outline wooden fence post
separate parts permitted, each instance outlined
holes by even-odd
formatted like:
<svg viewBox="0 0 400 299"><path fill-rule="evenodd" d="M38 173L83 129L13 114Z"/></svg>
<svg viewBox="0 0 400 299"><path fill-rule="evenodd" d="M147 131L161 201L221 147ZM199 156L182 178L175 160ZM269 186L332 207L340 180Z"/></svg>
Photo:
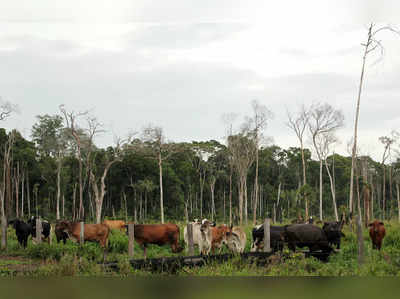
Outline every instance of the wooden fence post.
<svg viewBox="0 0 400 299"><path fill-rule="evenodd" d="M80 245L83 245L84 243L84 223L82 220L80 223Z"/></svg>
<svg viewBox="0 0 400 299"><path fill-rule="evenodd" d="M7 222L7 218L4 216L2 216L1 219L1 249L6 249L7 247L7 226L8 226Z"/></svg>
<svg viewBox="0 0 400 299"><path fill-rule="evenodd" d="M270 220L271 219L267 218L264 223L264 252L271 252L270 241Z"/></svg>
<svg viewBox="0 0 400 299"><path fill-rule="evenodd" d="M128 244L128 253L129 257L133 258L134 254L134 225L133 223L129 223L128 226L129 243Z"/></svg>
<svg viewBox="0 0 400 299"><path fill-rule="evenodd" d="M193 256L194 254L193 234L193 225L192 223L188 223L187 225L188 243L188 252L189 256Z"/></svg>
<svg viewBox="0 0 400 299"><path fill-rule="evenodd" d="M36 219L36 240L37 244L40 244L42 240L42 223L40 217Z"/></svg>
<svg viewBox="0 0 400 299"><path fill-rule="evenodd" d="M361 218L358 214L356 219L357 221L357 228L358 246L358 261L359 265L362 265L364 261L364 250L363 233L361 219Z"/></svg>

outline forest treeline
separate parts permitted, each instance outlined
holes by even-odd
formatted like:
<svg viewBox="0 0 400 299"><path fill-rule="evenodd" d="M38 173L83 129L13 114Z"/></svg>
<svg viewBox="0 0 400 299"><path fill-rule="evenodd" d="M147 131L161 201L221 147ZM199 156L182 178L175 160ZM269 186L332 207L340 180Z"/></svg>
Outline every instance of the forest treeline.
<svg viewBox="0 0 400 299"><path fill-rule="evenodd" d="M59 115L40 115L31 131L31 140L27 140L16 130L8 131L0 128L0 148L1 172L0 193L4 215L8 218L26 218L34 215L53 220L57 218L80 219L90 222L99 222L105 217L129 218L138 223L172 221L184 220L204 217L226 223L245 223L269 217L276 221L312 216L324 219L334 219L349 211L349 186L352 157L326 152L316 160L312 158L313 146L282 148L277 145L261 145L261 130L257 131L257 117L253 118L238 131L227 130L226 144L213 140L175 143L167 141L160 127L150 126L124 140L118 138L115 145L104 148L97 147L93 142L96 135L102 131L100 123L88 114L69 112L62 106ZM358 156L355 171L354 191L355 197L354 205L359 205L365 218L400 218L399 181L399 162L376 161L367 156ZM386 152L393 143L382 139ZM259 115L267 119L265 111ZM83 118L86 126L81 126Z"/></svg>

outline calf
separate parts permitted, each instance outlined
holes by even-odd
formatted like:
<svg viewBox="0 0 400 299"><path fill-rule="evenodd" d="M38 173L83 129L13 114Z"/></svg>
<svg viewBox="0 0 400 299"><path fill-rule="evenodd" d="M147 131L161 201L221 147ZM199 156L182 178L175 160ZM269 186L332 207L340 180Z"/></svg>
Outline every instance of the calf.
<svg viewBox="0 0 400 299"><path fill-rule="evenodd" d="M134 236L135 240L139 245L143 246L144 253L144 257L147 258L146 251L147 244L155 244L161 246L166 244L170 245L173 253L182 252L183 248L179 246L179 238L180 232L179 228L176 224L168 223L166 224L134 224Z"/></svg>
<svg viewBox="0 0 400 299"><path fill-rule="evenodd" d="M12 225L16 232L16 234L19 244L25 248L27 247L27 242L28 238L32 231L32 228L30 224L28 224L21 220L17 219L16 219L8 222L8 225Z"/></svg>
<svg viewBox="0 0 400 299"><path fill-rule="evenodd" d="M57 241L58 244L61 240L62 240L65 245L66 243L66 241L69 237L67 233L65 232L60 224L60 222L57 222L55 226L55 233Z"/></svg>
<svg viewBox="0 0 400 299"><path fill-rule="evenodd" d="M104 220L102 223L108 226L111 230L115 229L117 230L124 231L126 227L126 225L125 221L121 220Z"/></svg>
<svg viewBox="0 0 400 299"><path fill-rule="evenodd" d="M102 248L106 249L108 242L109 231L110 231L108 226L103 224L84 224L84 241L89 241L98 242ZM58 229L62 231L67 233L70 238L75 241L80 241L80 236L81 226L80 222L70 222L65 220L58 223Z"/></svg>
<svg viewBox="0 0 400 299"><path fill-rule="evenodd" d="M382 245L382 241L385 236L385 230L384 223L377 220L373 221L375 222L369 223L368 227L369 226L370 227L369 232L370 237L372 241L373 246L373 250L374 249L380 250Z"/></svg>
<svg viewBox="0 0 400 299"><path fill-rule="evenodd" d="M231 226L228 232L226 233L227 243L228 248L234 252L239 253L243 253L245 248L247 239L246 234L241 227L237 226L233 227Z"/></svg>
<svg viewBox="0 0 400 299"><path fill-rule="evenodd" d="M51 230L51 226L49 222L45 220L42 220L42 232L41 237L43 241L46 240L50 245ZM34 216L32 216L31 219L28 220L28 225L29 223L32 229L32 232L31 232L33 240L36 240L36 222L37 218Z"/></svg>

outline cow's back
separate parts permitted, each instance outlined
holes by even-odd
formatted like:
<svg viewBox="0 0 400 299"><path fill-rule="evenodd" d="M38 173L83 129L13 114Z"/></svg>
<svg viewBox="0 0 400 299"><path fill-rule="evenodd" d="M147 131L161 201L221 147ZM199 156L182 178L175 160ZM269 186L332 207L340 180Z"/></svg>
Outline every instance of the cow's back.
<svg viewBox="0 0 400 299"><path fill-rule="evenodd" d="M125 221L121 220L104 220L102 224L108 225L107 226L111 229L116 229L120 230L124 229L126 224Z"/></svg>

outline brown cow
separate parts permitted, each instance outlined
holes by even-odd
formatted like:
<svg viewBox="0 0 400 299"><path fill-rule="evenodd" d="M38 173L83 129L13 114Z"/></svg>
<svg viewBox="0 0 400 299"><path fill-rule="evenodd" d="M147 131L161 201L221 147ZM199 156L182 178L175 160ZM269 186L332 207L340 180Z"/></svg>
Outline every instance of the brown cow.
<svg viewBox="0 0 400 299"><path fill-rule="evenodd" d="M110 230L108 226L104 224L84 224L84 241L92 241L99 242L100 246L105 249L108 244L108 238ZM62 231L68 233L69 237L75 241L79 241L80 237L80 230L81 232L80 226L81 228L80 222L61 221L58 225L58 228Z"/></svg>
<svg viewBox="0 0 400 299"><path fill-rule="evenodd" d="M117 229L121 231L124 231L126 227L126 225L125 221L121 220L105 220L101 223L107 225L111 230L113 229Z"/></svg>
<svg viewBox="0 0 400 299"><path fill-rule="evenodd" d="M373 247L373 249L377 249L380 250L382 245L382 241L385 236L385 230L384 223L377 220L373 221L375 222L369 223L368 227L369 226L370 227L369 232L370 237L372 241Z"/></svg>
<svg viewBox="0 0 400 299"><path fill-rule="evenodd" d="M179 242L180 231L178 225L170 223L165 224L134 224L134 237L136 241L139 245L143 246L144 253L144 257L147 258L146 251L147 244L155 244L161 246L166 244L170 245L173 253L182 252L183 248L179 246L178 242Z"/></svg>

